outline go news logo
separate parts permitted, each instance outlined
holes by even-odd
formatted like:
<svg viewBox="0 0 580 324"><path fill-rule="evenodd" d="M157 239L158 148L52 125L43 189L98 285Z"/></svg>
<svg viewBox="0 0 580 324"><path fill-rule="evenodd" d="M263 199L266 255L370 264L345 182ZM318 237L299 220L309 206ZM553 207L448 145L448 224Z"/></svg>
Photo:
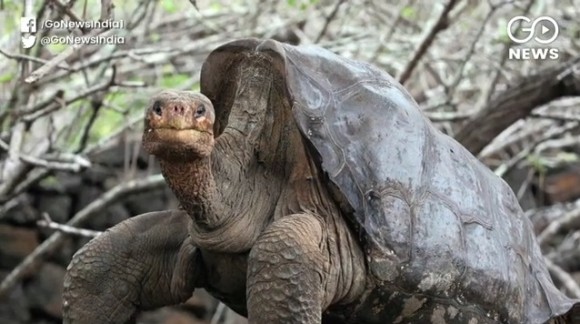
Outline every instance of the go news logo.
<svg viewBox="0 0 580 324"><path fill-rule="evenodd" d="M512 41L518 44L524 44L529 42L533 39L538 43L542 45L546 45L550 44L556 40L559 34L559 27L556 21L552 18L548 16L540 16L533 20L525 16L516 16L509 20L507 27L507 35ZM508 59L558 59L560 51L556 48L544 47L538 47L534 48L528 47L520 47L516 48L509 48ZM515 24L519 22L519 28Z"/></svg>

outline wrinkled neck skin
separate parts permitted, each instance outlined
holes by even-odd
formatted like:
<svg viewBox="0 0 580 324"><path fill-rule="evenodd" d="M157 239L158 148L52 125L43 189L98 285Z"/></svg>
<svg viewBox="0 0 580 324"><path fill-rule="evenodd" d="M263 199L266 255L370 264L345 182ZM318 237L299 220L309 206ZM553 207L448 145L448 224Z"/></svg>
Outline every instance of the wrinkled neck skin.
<svg viewBox="0 0 580 324"><path fill-rule="evenodd" d="M224 220L223 216L225 211L215 184L210 157L204 157L198 159L187 161L181 161L177 160L169 161L161 160L160 163L162 173L179 201L183 209L187 211L192 218L199 229L207 232L213 230L222 224Z"/></svg>
<svg viewBox="0 0 580 324"><path fill-rule="evenodd" d="M251 160L245 159L236 152L227 152L229 146L240 149L247 144L238 136L233 136L228 132L218 141L211 156L189 161L160 161L161 170L170 187L175 194L182 207L191 217L191 236L196 246L212 251L219 252L235 253L249 250L259 234L259 230L252 231L251 229L262 226L254 226L256 220L249 210L251 206L240 204L234 206L228 197L236 187L238 192L243 188L248 188L239 180L245 180L235 172L243 174L252 166ZM242 201L245 197L241 191L238 196Z"/></svg>

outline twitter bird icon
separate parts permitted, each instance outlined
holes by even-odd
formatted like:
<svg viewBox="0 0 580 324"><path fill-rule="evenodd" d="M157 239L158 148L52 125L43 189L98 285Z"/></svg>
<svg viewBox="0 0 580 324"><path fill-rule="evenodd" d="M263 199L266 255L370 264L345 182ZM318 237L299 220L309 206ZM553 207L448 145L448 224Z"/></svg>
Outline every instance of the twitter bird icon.
<svg viewBox="0 0 580 324"><path fill-rule="evenodd" d="M22 40L22 46L24 49L28 49L34 46L36 42L36 36L29 34L23 34L21 38Z"/></svg>

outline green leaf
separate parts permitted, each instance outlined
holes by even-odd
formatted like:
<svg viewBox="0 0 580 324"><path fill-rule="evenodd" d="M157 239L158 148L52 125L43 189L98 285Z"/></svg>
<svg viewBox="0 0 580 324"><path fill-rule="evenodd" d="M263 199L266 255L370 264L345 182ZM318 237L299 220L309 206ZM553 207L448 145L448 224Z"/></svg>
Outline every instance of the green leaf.
<svg viewBox="0 0 580 324"><path fill-rule="evenodd" d="M70 45L66 45L63 43L52 43L46 46L53 54L57 54L62 52ZM36 45L37 47L38 45L38 40Z"/></svg>
<svg viewBox="0 0 580 324"><path fill-rule="evenodd" d="M416 17L416 11L413 7L409 6L405 6L402 10L401 12L401 16L406 19L412 19Z"/></svg>
<svg viewBox="0 0 580 324"><path fill-rule="evenodd" d="M191 91L198 92L200 92L200 84L201 83L197 82L194 84L193 85L191 89Z"/></svg>
<svg viewBox="0 0 580 324"><path fill-rule="evenodd" d="M504 34L500 34L497 38L497 41L501 43L506 44L510 43L511 41L507 34L508 33L502 33Z"/></svg>
<svg viewBox="0 0 580 324"><path fill-rule="evenodd" d="M292 7L296 7L297 5L297 1L295 0L287 0L287 4Z"/></svg>
<svg viewBox="0 0 580 324"><path fill-rule="evenodd" d="M7 83L11 81L12 81L14 76L10 73L5 73L1 75L0 76L0 83Z"/></svg>
<svg viewBox="0 0 580 324"><path fill-rule="evenodd" d="M505 23L500 23L499 25L499 29L498 29L496 38L498 42L505 44L509 44L511 41L508 35L507 28L507 24Z"/></svg>
<svg viewBox="0 0 580 324"><path fill-rule="evenodd" d="M151 33L149 36L151 41L153 42L157 42L160 41L161 37L159 33Z"/></svg>
<svg viewBox="0 0 580 324"><path fill-rule="evenodd" d="M546 173L547 169L547 161L542 157L536 154L529 154L526 159L532 168L533 168L541 174L542 174Z"/></svg>
<svg viewBox="0 0 580 324"><path fill-rule="evenodd" d="M91 129L89 134L92 141L97 141L111 134L122 125L123 120L123 116L115 111L106 109L105 110L101 110Z"/></svg>
<svg viewBox="0 0 580 324"><path fill-rule="evenodd" d="M42 179L39 183L40 187L42 187L46 189L54 189L60 187L61 183L55 176L47 176L46 178Z"/></svg>
<svg viewBox="0 0 580 324"><path fill-rule="evenodd" d="M178 10L176 5L175 5L174 1L168 0L162 0L161 5L165 12L170 13L176 13Z"/></svg>
<svg viewBox="0 0 580 324"><path fill-rule="evenodd" d="M186 74L175 74L171 75L164 76L160 83L162 87L169 88L176 88L187 82L190 78L190 76Z"/></svg>
<svg viewBox="0 0 580 324"><path fill-rule="evenodd" d="M127 105L127 97L125 93L119 92L113 92L108 94L105 98L105 102L111 103L110 104L118 107L125 108Z"/></svg>
<svg viewBox="0 0 580 324"><path fill-rule="evenodd" d="M210 6L209 8L213 11L220 11L222 9L222 5L218 2L213 2Z"/></svg>

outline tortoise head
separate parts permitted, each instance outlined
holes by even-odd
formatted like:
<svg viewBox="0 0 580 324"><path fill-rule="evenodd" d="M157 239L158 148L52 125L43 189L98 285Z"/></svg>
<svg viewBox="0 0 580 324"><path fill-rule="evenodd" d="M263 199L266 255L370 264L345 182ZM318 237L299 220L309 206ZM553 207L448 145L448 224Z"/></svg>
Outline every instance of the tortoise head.
<svg viewBox="0 0 580 324"><path fill-rule="evenodd" d="M211 101L202 94L188 91L163 91L153 97L145 115L145 124L143 136L143 146L145 151L163 160L187 160L203 158L210 155L214 145L213 125L215 121L215 112Z"/></svg>

